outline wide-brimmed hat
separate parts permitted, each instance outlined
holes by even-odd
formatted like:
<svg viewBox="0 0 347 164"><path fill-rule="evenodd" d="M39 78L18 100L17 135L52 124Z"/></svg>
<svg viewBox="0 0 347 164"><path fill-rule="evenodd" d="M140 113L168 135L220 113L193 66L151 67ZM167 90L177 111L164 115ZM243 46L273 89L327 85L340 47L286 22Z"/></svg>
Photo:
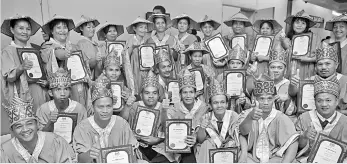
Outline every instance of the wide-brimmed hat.
<svg viewBox="0 0 347 164"><path fill-rule="evenodd" d="M115 26L115 27L117 31L117 37L123 34L124 32L124 26L122 25L120 25L112 23L107 22L101 26L97 32L97 36L99 41L103 41L106 40L106 33L104 31L105 28L111 26Z"/></svg>
<svg viewBox="0 0 347 164"><path fill-rule="evenodd" d="M201 51L203 55L204 54L210 53L205 47L203 44L204 43L197 42L195 42L189 46L183 53L189 55L192 53L190 52Z"/></svg>
<svg viewBox="0 0 347 164"><path fill-rule="evenodd" d="M221 24L218 22L214 20L206 15L205 14L204 18L201 19L197 24L198 27L200 27L196 30L200 30L201 26L201 24L205 23L206 22L212 23L212 25L215 31L216 30L220 27Z"/></svg>
<svg viewBox="0 0 347 164"><path fill-rule="evenodd" d="M198 29L197 26L197 22L191 18L191 17L186 14L181 14L177 16L173 19L172 18L172 23L174 28L178 29L178 21L183 18L189 19L190 24L189 25L189 29Z"/></svg>
<svg viewBox="0 0 347 164"><path fill-rule="evenodd" d="M147 24L147 29L148 31L152 31L153 29L153 23L140 17L138 17L127 27L126 28L126 29L129 35L130 34L135 34L135 32L133 28L133 26L139 23L143 23Z"/></svg>
<svg viewBox="0 0 347 164"><path fill-rule="evenodd" d="M100 24L98 20L94 18L89 17L84 15L82 15L80 19L76 25L75 29L74 29L77 33L81 33L80 26L85 23L89 22L93 22L95 27L96 27Z"/></svg>
<svg viewBox="0 0 347 164"><path fill-rule="evenodd" d="M273 30L275 34L276 34L282 30L283 28L277 21L271 18L261 18L263 19L256 20L253 24L253 30L257 32L258 33L260 33L261 29L260 31L261 27L259 26L265 21L270 22L273 26Z"/></svg>
<svg viewBox="0 0 347 164"><path fill-rule="evenodd" d="M155 18L164 18L166 21L166 28L170 28L172 25L172 21L170 17L168 15L164 14L152 14L148 19L148 21L151 21L154 25L155 21L154 23Z"/></svg>
<svg viewBox="0 0 347 164"><path fill-rule="evenodd" d="M52 32L50 28L50 23L51 23L55 20L63 20L67 21L67 23L68 31L69 31L75 28L75 25L73 20L69 18L58 15L55 14L55 15L42 26L42 28L45 34L51 34Z"/></svg>
<svg viewBox="0 0 347 164"><path fill-rule="evenodd" d="M39 24L30 17L29 16L21 15L18 14L14 16L6 19L4 20L2 25L1 26L1 33L8 36L12 38L14 36L11 30L10 24L12 20L24 19L28 19L31 26L31 36L35 35L35 34L40 28L41 27L40 24Z"/></svg>
<svg viewBox="0 0 347 164"><path fill-rule="evenodd" d="M232 26L233 22L233 21L237 21L244 22L245 27L249 27L253 25L252 24L249 19L248 17L243 14L239 12L239 13L236 14L231 17L225 21L224 20L224 24L230 27Z"/></svg>
<svg viewBox="0 0 347 164"><path fill-rule="evenodd" d="M327 21L326 24L325 29L331 31L333 30L334 23L337 22L346 22L347 24L347 12L343 13L342 15L335 17L331 20Z"/></svg>
<svg viewBox="0 0 347 164"><path fill-rule="evenodd" d="M290 25L291 24L293 19L295 18L299 18L306 19L309 21L309 28L313 27L316 23L317 22L314 22L313 18L303 10L300 11L294 15L292 15L286 18L285 22Z"/></svg>

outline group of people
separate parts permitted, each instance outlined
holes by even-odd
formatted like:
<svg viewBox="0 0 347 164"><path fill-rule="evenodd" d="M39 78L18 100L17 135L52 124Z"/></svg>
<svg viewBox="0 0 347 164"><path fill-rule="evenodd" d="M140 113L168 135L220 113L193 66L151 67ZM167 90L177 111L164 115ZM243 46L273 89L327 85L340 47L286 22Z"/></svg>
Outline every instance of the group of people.
<svg viewBox="0 0 347 164"><path fill-rule="evenodd" d="M1 162L10 163L24 163L45 162L49 163L80 162L102 162L100 149L132 144L134 162L156 162L210 163L210 149L237 148L237 162L257 163L298 162L306 162L319 134L324 134L343 142L347 140L346 118L347 101L347 13L326 22L325 29L333 32L331 39L320 40L310 30L315 24L312 18L303 10L287 18L285 22L291 26L287 35L281 34L282 26L275 20L270 18L257 20L253 23L242 13L237 13L223 23L232 28L233 34L222 37L228 51L227 57L216 60L204 42L214 36L214 32L222 24L205 15L198 23L188 15L182 14L172 19L167 15L164 7L156 6L148 20L138 17L126 29L129 34L133 34L126 42L122 53L108 47L109 43L116 42L118 37L124 33L124 26L110 22L103 25L95 32L95 28L100 24L97 19L82 15L76 26L72 19L56 15L45 24L41 26L29 16L18 15L4 20L0 30L3 34L12 38L12 42L2 50L1 59L2 91L7 102L5 106L9 117L12 138L1 145ZM184 142L191 149L191 153L174 153L166 151L166 129L165 122L171 119L192 119L192 132L187 135ZM134 130L139 107L160 111L158 122L154 128L156 133L149 136L136 136ZM39 51L40 64L47 77L34 82L28 81L29 77L27 71L33 68L34 61L21 57L16 50L25 48ZM53 133L55 129L54 125L62 113L77 113L77 124L70 138ZM240 96L227 95L227 79L224 71L244 70L246 78ZM252 51L256 37L245 33L245 27L252 27L260 36L274 36L273 45L267 57ZM301 97L300 89L302 80L313 80L315 108L304 112L297 102ZM75 51L79 51L87 75L82 80L74 81L70 71L66 67L66 62ZM293 50L293 38L310 33L310 52L299 57ZM161 48L154 52L154 66L148 69L142 65L140 48L145 45L154 45ZM29 44L29 39L41 28L48 37L41 46ZM168 89L171 81L177 81L179 89L179 101L174 101L174 93ZM68 40L71 29L82 35L77 44L72 43ZM121 97L114 96L113 82L122 83ZM189 33L193 29L200 31L204 36L199 42L196 36ZM244 36L245 44L232 42L235 36ZM171 28L178 28L178 35L172 36L166 31ZM115 110L113 105L121 100L123 104L121 108ZM197 76L193 70L200 70L201 76ZM99 42L92 40L96 33ZM203 81L197 79L202 76Z"/></svg>

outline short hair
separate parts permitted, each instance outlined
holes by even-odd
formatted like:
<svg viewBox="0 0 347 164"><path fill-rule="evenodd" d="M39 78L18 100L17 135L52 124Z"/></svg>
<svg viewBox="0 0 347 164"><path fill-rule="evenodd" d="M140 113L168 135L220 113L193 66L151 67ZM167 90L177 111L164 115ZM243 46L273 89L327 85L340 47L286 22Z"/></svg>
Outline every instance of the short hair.
<svg viewBox="0 0 347 164"><path fill-rule="evenodd" d="M187 20L188 25L190 25L190 19L186 17L182 17L184 18L180 18L177 20L177 24L180 20L184 19ZM188 29L189 31L189 26Z"/></svg>
<svg viewBox="0 0 347 164"><path fill-rule="evenodd" d="M200 24L200 28L201 28L207 24L211 25L214 29L215 28L214 25L215 24L211 21L205 21L207 22L203 22Z"/></svg>
<svg viewBox="0 0 347 164"><path fill-rule="evenodd" d="M166 14L166 10L163 6L159 5L156 6L152 9L155 10L159 10L164 14Z"/></svg>
<svg viewBox="0 0 347 164"><path fill-rule="evenodd" d="M60 23L65 24L67 27L68 25L68 21L63 19L55 19L57 20L53 20L53 21L49 23L49 28L53 33L53 28ZM53 37L52 33L50 34L49 35L52 39Z"/></svg>
<svg viewBox="0 0 347 164"><path fill-rule="evenodd" d="M261 22L261 23L259 28L261 29L264 24L268 24L269 27L273 30L274 30L274 28L273 24L269 21L265 21Z"/></svg>
<svg viewBox="0 0 347 164"><path fill-rule="evenodd" d="M162 18L164 21L166 25L167 23L167 22L166 18L160 17L156 17L153 19L153 23L156 23L156 21L158 18Z"/></svg>
<svg viewBox="0 0 347 164"><path fill-rule="evenodd" d="M85 26L89 23L93 23L94 27L95 25L93 21L89 22L86 22L80 25L79 28L83 28ZM84 31L80 30L81 32L80 33L83 37L83 32Z"/></svg>

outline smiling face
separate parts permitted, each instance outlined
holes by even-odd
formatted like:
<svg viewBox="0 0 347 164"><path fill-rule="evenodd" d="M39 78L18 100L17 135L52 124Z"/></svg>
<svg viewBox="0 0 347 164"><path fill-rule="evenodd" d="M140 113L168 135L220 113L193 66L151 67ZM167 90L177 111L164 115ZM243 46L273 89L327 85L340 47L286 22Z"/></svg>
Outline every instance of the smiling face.
<svg viewBox="0 0 347 164"><path fill-rule="evenodd" d="M188 28L189 28L189 24L187 19L180 19L178 22L178 31L182 33L187 32Z"/></svg>
<svg viewBox="0 0 347 164"><path fill-rule="evenodd" d="M17 20L15 23L14 27L11 27L11 32L12 32L14 36L14 40L18 40L18 41L26 43L29 40L32 33L32 31L31 26L29 22L25 20Z"/></svg>
<svg viewBox="0 0 347 164"><path fill-rule="evenodd" d="M195 88L191 87L186 87L182 88L180 92L181 98L181 99L183 102L185 104L189 105L194 104L196 92Z"/></svg>
<svg viewBox="0 0 347 164"><path fill-rule="evenodd" d="M267 22L265 22L261 25L260 32L262 35L272 35L273 33L273 29L272 25L271 25Z"/></svg>
<svg viewBox="0 0 347 164"><path fill-rule="evenodd" d="M170 77L172 69L172 66L170 62L168 61L164 61L158 64L159 75L162 77L167 78L169 78Z"/></svg>
<svg viewBox="0 0 347 164"><path fill-rule="evenodd" d="M229 60L228 65L229 69L241 69L243 66L243 62L239 60L234 59L230 59L232 60Z"/></svg>
<svg viewBox="0 0 347 164"><path fill-rule="evenodd" d="M119 66L115 65L110 65L108 66L104 69L104 73L106 76L107 77L112 81L116 81L119 77L121 74L121 68Z"/></svg>
<svg viewBox="0 0 347 164"><path fill-rule="evenodd" d="M303 33L308 25L306 21L305 20L305 19L300 18L296 18L293 24L293 30L296 31L294 32L298 34Z"/></svg>
<svg viewBox="0 0 347 164"><path fill-rule="evenodd" d="M284 76L285 72L285 70L286 66L282 63L278 62L272 62L269 66L269 73L270 77L272 77L276 80L282 80Z"/></svg>
<svg viewBox="0 0 347 164"><path fill-rule="evenodd" d="M227 109L228 105L227 100L225 95L216 95L211 98L211 104L214 114L223 115Z"/></svg>
<svg viewBox="0 0 347 164"><path fill-rule="evenodd" d="M67 25L65 22L61 21L62 22L59 22L55 25L54 26L52 30L52 34L54 39L61 42L66 42L69 33Z"/></svg>
<svg viewBox="0 0 347 164"><path fill-rule="evenodd" d="M318 75L324 78L325 78L329 77L335 73L336 73L336 70L338 66L338 64L334 61L330 59L321 59L323 60L319 60L316 65L316 71Z"/></svg>
<svg viewBox="0 0 347 164"><path fill-rule="evenodd" d="M109 41L116 41L118 34L117 30L115 26L109 26L107 31L106 34L106 39Z"/></svg>
<svg viewBox="0 0 347 164"><path fill-rule="evenodd" d="M320 93L315 96L315 103L317 112L326 119L331 117L334 113L338 104L338 99L335 95L328 93Z"/></svg>
<svg viewBox="0 0 347 164"><path fill-rule="evenodd" d="M136 24L133 28L137 35L144 37L147 32L147 24L145 23L140 23Z"/></svg>
<svg viewBox="0 0 347 164"><path fill-rule="evenodd" d="M235 35L236 34L242 34L244 31L245 27L245 23L240 21L233 21L232 25L232 29Z"/></svg>
<svg viewBox="0 0 347 164"><path fill-rule="evenodd" d="M21 142L26 142L33 141L34 138L37 137L38 126L38 122L34 119L29 119L31 120L23 120L11 126L13 127L11 128L14 136Z"/></svg>
<svg viewBox="0 0 347 164"><path fill-rule="evenodd" d="M165 32L166 28L166 22L164 18L155 18L154 21L155 27L158 32Z"/></svg>
<svg viewBox="0 0 347 164"><path fill-rule="evenodd" d="M334 22L333 31L333 32L335 36L337 39L344 38L347 36L347 22L336 22L335 24Z"/></svg>
<svg viewBox="0 0 347 164"><path fill-rule="evenodd" d="M153 107L157 104L159 97L159 91L157 87L151 86L147 86L149 87L145 87L142 92L141 97L143 101L146 106Z"/></svg>
<svg viewBox="0 0 347 164"><path fill-rule="evenodd" d="M207 23L202 24L201 30L205 37L211 37L214 29L211 23L209 22L205 22Z"/></svg>
<svg viewBox="0 0 347 164"><path fill-rule="evenodd" d="M98 99L93 102L94 111L94 115L95 119L102 121L106 121L111 119L113 112L113 99L109 97L103 97Z"/></svg>
<svg viewBox="0 0 347 164"><path fill-rule="evenodd" d="M203 55L201 51L193 51L191 55L192 64L197 67L199 67L201 65L203 57Z"/></svg>
<svg viewBox="0 0 347 164"><path fill-rule="evenodd" d="M88 38L92 38L94 36L95 32L95 26L93 22L86 22L88 23L84 23L80 28L81 32L82 30L82 35Z"/></svg>

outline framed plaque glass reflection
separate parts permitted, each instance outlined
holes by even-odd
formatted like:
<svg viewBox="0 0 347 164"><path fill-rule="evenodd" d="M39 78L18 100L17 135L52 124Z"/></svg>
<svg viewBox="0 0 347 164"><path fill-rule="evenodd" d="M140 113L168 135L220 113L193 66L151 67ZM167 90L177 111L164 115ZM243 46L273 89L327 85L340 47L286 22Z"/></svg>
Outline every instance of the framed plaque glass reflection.
<svg viewBox="0 0 347 164"><path fill-rule="evenodd" d="M129 144L127 145L118 146L107 148L103 148L99 151L101 151L101 162L104 163L132 163L136 162L132 147L133 146Z"/></svg>
<svg viewBox="0 0 347 164"><path fill-rule="evenodd" d="M237 97L242 95L242 93L245 93L246 89L246 70L242 69L236 69L234 70L228 70L224 71L223 75L225 80L224 79L224 84L226 89L227 95L234 97Z"/></svg>
<svg viewBox="0 0 347 164"><path fill-rule="evenodd" d="M171 98L171 103L179 103L180 101L179 85L178 81L176 80L171 80L170 82L169 80L167 87L167 91L172 93Z"/></svg>
<svg viewBox="0 0 347 164"><path fill-rule="evenodd" d="M126 41L116 41L114 42L106 42L107 50L108 54L109 53L113 51L116 51L117 52L117 56L121 59L120 60L121 65L123 61L122 57L122 53L125 47Z"/></svg>
<svg viewBox="0 0 347 164"><path fill-rule="evenodd" d="M185 140L186 136L191 135L192 124L192 120L190 119L167 119L165 123L165 129L166 127L165 134L165 152L172 153L190 153L191 151L190 147L185 143Z"/></svg>
<svg viewBox="0 0 347 164"><path fill-rule="evenodd" d="M113 104L113 108L114 110L118 110L122 108L123 108L124 102L123 98L122 97L122 93L124 85L124 83L122 82L111 82L111 88L113 92L113 97L117 97L117 99L116 103Z"/></svg>
<svg viewBox="0 0 347 164"><path fill-rule="evenodd" d="M34 83L40 80L45 80L47 79L46 76L44 69L43 70L42 60L40 56L40 51L37 50L32 48L17 48L17 54L19 55L19 59L22 64L25 59L26 59L31 61L33 64L32 68L29 70L25 70L25 74L27 75L27 81L30 83Z"/></svg>
<svg viewBox="0 0 347 164"><path fill-rule="evenodd" d="M209 152L209 162L212 163L237 163L238 161L238 157L239 151L238 153L238 148L221 148L219 149L210 149Z"/></svg>
<svg viewBox="0 0 347 164"><path fill-rule="evenodd" d="M67 142L71 144L72 143L73 135L74 130L77 124L77 120L78 114L76 113L67 113L59 112L57 117L57 121L53 124L54 128L53 133L54 133L64 138Z"/></svg>
<svg viewBox="0 0 347 164"><path fill-rule="evenodd" d="M71 77L72 83L74 83L84 81L84 79L87 75L87 73L84 61L82 55L82 51L78 50L80 51L75 51L71 53L70 57L66 60L64 61L66 62L65 64L68 70L71 70Z"/></svg>
<svg viewBox="0 0 347 164"><path fill-rule="evenodd" d="M310 33L306 33L298 35L294 35L292 41L292 54L295 56L304 56L310 53L311 52L312 38L313 33L309 32Z"/></svg>
<svg viewBox="0 0 347 164"><path fill-rule="evenodd" d="M246 50L247 36L248 35L244 34L242 35L234 35L231 39L230 46L229 44L230 48L231 48L235 47L238 43L242 49L243 47L243 50Z"/></svg>
<svg viewBox="0 0 347 164"><path fill-rule="evenodd" d="M139 53L140 69L143 70L148 70L152 67L153 67L155 63L154 61L155 45L151 44L145 44L147 45L143 45L139 46Z"/></svg>
<svg viewBox="0 0 347 164"><path fill-rule="evenodd" d="M255 41L253 49L253 52L257 53L259 55L264 56L268 56L273 45L274 36L272 35L257 35Z"/></svg>
<svg viewBox="0 0 347 164"><path fill-rule="evenodd" d="M197 91L203 91L204 89L205 80L205 76L202 68L192 68L194 69L189 69L189 70L192 74L193 72L195 76L196 88Z"/></svg>
<svg viewBox="0 0 347 164"><path fill-rule="evenodd" d="M156 136L157 134L156 129L159 122L160 112L159 110L154 109L150 109L142 106L138 106L136 112L134 121L133 126L132 128L136 136Z"/></svg>
<svg viewBox="0 0 347 164"><path fill-rule="evenodd" d="M210 51L211 55L214 59L219 60L224 58L228 56L228 49L223 39L221 34L219 33L204 41L204 43L209 51Z"/></svg>
<svg viewBox="0 0 347 164"><path fill-rule="evenodd" d="M300 114L311 110L316 109L314 95L314 88L313 83L314 85L314 80L300 80L299 85L299 92L297 98L298 110L298 114Z"/></svg>

